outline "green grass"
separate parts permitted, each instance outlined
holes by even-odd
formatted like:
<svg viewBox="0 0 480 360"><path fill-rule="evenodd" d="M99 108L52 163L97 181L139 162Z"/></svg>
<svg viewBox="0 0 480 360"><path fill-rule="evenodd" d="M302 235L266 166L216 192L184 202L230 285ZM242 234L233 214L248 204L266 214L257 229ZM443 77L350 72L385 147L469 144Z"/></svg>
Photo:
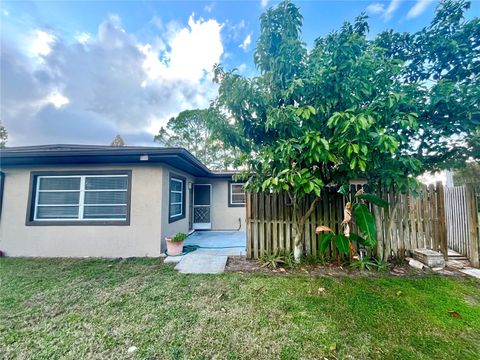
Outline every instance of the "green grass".
<svg viewBox="0 0 480 360"><path fill-rule="evenodd" d="M202 276L182 275L155 260L66 260L12 259L0 259L1 284L0 301L0 357L27 359L135 358L142 359L317 359L325 357L329 359L477 359L480 352L480 283L472 279L436 276L420 277L313 277L306 275L279 276L260 274L229 273L219 276ZM130 345L139 348L134 354L126 354ZM457 318L448 314L453 309L462 316ZM318 287L324 287L325 291L318 296Z"/></svg>

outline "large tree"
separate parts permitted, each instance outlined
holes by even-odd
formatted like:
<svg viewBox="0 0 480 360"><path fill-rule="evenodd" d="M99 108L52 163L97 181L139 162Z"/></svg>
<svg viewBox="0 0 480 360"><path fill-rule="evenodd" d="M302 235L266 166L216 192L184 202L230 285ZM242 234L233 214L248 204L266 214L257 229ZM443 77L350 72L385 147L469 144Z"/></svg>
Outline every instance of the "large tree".
<svg viewBox="0 0 480 360"><path fill-rule="evenodd" d="M8 138L8 133L6 129L0 121L0 148L4 148L6 145Z"/></svg>
<svg viewBox="0 0 480 360"><path fill-rule="evenodd" d="M184 111L169 120L166 126L161 128L158 135L155 136L154 140L164 146L185 148L211 169L218 170L226 170L238 167L238 160L237 151L231 147L226 145L218 136L219 128L225 121L220 113L212 109L197 109Z"/></svg>
<svg viewBox="0 0 480 360"><path fill-rule="evenodd" d="M329 184L346 185L350 179L367 178L371 186L395 186L400 192L417 187L416 176L424 171L449 166L474 154L472 132L478 128L479 104L478 72L479 68L478 19L463 21L463 11L468 7L468 3L448 1L441 3L434 20L430 26L415 34L382 33L373 40L366 39L369 29L366 16L361 15L352 23L345 23L340 30L317 39L312 50L308 51L301 39L302 17L297 6L287 0L263 13L260 20L261 32L253 59L260 72L259 76L247 78L219 66L215 68L215 79L220 84L216 107L229 115L229 121L224 121L222 127L225 142L242 150L247 156L247 186L254 191L286 191L292 199L294 210L295 256L299 258L303 249L303 231L305 222L319 201L322 188ZM360 218L371 220L372 216L362 203L358 202L353 210L361 231L361 241L372 246L375 240L369 220L361 223ZM307 210L301 206L306 196L315 198ZM444 58L439 53L444 48L459 48Z"/></svg>

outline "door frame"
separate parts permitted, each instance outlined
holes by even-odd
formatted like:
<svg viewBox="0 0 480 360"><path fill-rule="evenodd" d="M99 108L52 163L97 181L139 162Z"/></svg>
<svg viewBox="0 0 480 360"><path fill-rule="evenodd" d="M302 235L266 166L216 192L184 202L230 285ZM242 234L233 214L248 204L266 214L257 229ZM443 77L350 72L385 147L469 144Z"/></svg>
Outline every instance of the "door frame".
<svg viewBox="0 0 480 360"><path fill-rule="evenodd" d="M204 183L196 183L198 184L193 184L192 209L193 207L192 216L192 220L193 230L210 230L212 226L211 227L212 220L211 216L212 204L212 184ZM210 199L209 200L209 205L195 205L195 186L198 186L196 185L205 186L209 186ZM202 207L206 207L208 206L210 209L210 222L208 223L195 223L194 220L195 206Z"/></svg>

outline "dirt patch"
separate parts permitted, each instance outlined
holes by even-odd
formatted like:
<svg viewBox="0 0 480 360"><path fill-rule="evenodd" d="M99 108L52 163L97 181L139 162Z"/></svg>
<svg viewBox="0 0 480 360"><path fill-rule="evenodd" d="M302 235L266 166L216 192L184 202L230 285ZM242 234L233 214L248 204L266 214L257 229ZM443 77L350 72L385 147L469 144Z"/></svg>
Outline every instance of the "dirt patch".
<svg viewBox="0 0 480 360"><path fill-rule="evenodd" d="M282 268L272 269L261 267L260 261L247 259L244 257L229 257L227 263L225 270L227 272L252 273L253 272L282 276L287 275L298 275L325 276L340 277L345 276L368 277L379 277L388 274L401 277L406 276L410 277L417 276L432 275L432 270L421 271L414 269L407 265L392 265L388 271L364 271L352 268L348 266L341 266L333 264L323 265L306 265L291 269ZM443 275L462 275L460 272L454 271Z"/></svg>

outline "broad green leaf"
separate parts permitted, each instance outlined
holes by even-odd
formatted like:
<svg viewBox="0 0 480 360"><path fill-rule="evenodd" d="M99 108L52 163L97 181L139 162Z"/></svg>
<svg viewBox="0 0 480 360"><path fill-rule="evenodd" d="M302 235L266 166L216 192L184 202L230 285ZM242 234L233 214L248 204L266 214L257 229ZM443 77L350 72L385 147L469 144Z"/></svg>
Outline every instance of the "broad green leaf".
<svg viewBox="0 0 480 360"><path fill-rule="evenodd" d="M350 186L347 182L346 184L344 184L339 188L338 193L340 193L346 197L350 194L349 193Z"/></svg>
<svg viewBox="0 0 480 360"><path fill-rule="evenodd" d="M350 242L348 238L344 235L342 234L338 234L336 235L335 236L335 244L337 248L340 252L345 254L348 253L350 248L349 247Z"/></svg>
<svg viewBox="0 0 480 360"><path fill-rule="evenodd" d="M351 241L355 241L360 244L368 247L372 247L375 246L376 242L376 241L373 240L368 238L366 239L355 233L351 233L350 235L350 239Z"/></svg>
<svg viewBox="0 0 480 360"><path fill-rule="evenodd" d="M328 247L330 244L334 235L333 233L323 233L320 238L319 249L321 253L325 252Z"/></svg>
<svg viewBox="0 0 480 360"><path fill-rule="evenodd" d="M355 196L355 198L365 200L375 205L379 206L383 208L388 208L389 204L387 201L373 194L369 194L365 193L364 194L360 194Z"/></svg>
<svg viewBox="0 0 480 360"><path fill-rule="evenodd" d="M376 230L374 217L365 204L359 203L355 203L353 206L353 213L355 221L363 236L367 239L371 241L375 241L375 236Z"/></svg>

